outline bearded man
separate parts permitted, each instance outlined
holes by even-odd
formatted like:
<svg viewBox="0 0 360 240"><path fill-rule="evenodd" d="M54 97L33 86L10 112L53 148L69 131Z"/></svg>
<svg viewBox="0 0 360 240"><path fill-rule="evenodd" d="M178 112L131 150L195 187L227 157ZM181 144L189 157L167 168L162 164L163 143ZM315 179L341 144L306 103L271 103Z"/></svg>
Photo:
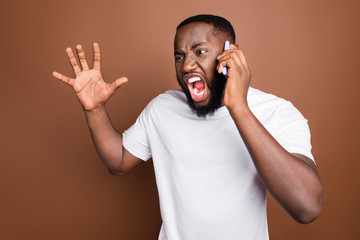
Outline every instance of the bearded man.
<svg viewBox="0 0 360 240"><path fill-rule="evenodd" d="M76 75L76 79L54 72L54 76L73 87L84 110L95 147L100 157L112 174L123 175L141 163L152 158L156 177L163 223L159 235L159 240L260 239L268 239L266 212L266 190L268 190L284 209L299 223L309 223L319 216L321 208L322 185L311 153L310 134L307 121L291 103L285 100L250 87L250 71L244 54L235 43L235 34L232 26L225 18L211 15L198 15L186 19L178 26L174 42L174 56L177 79L182 90L170 90L154 98L146 107L132 126L121 135L114 128L105 109L105 103L116 90L128 80L125 76L109 84L103 81L100 69L100 52L98 44L94 43L94 66L91 70L86 61L82 45L76 46L81 66L80 67L70 47L66 50ZM223 51L225 41L231 41L230 49ZM228 73L226 78L222 73L226 66Z"/></svg>

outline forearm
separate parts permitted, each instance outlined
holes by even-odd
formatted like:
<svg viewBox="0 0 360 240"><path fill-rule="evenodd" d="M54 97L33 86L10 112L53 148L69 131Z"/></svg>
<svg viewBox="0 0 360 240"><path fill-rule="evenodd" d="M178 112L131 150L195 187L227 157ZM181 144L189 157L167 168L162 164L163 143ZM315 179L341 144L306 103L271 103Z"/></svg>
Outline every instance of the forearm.
<svg viewBox="0 0 360 240"><path fill-rule="evenodd" d="M321 206L321 196L322 190L321 183L316 171L315 167L301 159L296 157L285 150L271 135L256 118L247 106L237 107L238 108L228 109L249 152L260 177L268 190L274 197L295 220L303 223L310 222L318 216Z"/></svg>
<svg viewBox="0 0 360 240"><path fill-rule="evenodd" d="M98 154L105 165L110 171L113 170L118 169L121 167L123 159L122 136L113 126L111 122L110 118L104 106L98 108L91 111L84 111L87 121L88 126L91 134L92 140Z"/></svg>

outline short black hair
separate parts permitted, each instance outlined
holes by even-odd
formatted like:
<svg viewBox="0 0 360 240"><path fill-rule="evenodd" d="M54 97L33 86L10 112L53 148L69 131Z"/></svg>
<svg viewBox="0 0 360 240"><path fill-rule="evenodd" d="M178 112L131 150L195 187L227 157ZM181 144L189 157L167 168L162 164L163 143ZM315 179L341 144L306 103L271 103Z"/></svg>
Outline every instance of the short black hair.
<svg viewBox="0 0 360 240"><path fill-rule="evenodd" d="M197 22L202 22L213 25L214 32L218 31L229 35L229 36L234 44L235 42L235 32L230 22L224 18L222 17L209 14L199 14L201 15L196 15L188 18L183 21L176 27L178 31L181 27L190 23Z"/></svg>

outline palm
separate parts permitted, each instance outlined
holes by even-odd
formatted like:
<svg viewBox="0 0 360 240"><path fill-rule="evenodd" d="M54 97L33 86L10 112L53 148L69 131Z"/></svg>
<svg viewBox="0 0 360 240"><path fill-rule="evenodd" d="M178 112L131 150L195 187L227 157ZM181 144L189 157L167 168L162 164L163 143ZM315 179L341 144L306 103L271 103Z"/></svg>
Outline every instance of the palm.
<svg viewBox="0 0 360 240"><path fill-rule="evenodd" d="M84 110L90 111L98 107L103 105L111 96L120 85L121 85L128 80L125 78L120 78L110 84L104 82L100 69L100 50L98 44L94 43L93 45L94 55L94 65L93 69L89 69L81 44L76 47L78 55L82 68L81 70L71 48L66 49L67 54L71 64L74 70L76 75L75 79L67 77L54 71L53 76L72 86Z"/></svg>
<svg viewBox="0 0 360 240"><path fill-rule="evenodd" d="M108 100L111 95L109 92L109 84L104 82L101 75L100 71L93 69L81 72L75 80L74 89L79 99L85 110L89 110L103 104Z"/></svg>

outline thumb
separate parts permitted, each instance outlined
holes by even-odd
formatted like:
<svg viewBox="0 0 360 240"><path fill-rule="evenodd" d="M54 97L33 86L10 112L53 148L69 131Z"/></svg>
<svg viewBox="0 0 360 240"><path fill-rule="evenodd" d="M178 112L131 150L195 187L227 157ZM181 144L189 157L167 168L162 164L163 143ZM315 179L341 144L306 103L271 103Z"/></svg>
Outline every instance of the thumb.
<svg viewBox="0 0 360 240"><path fill-rule="evenodd" d="M120 86L128 81L128 78L126 77L122 77L117 79L112 83L111 84L109 89L111 93L115 92Z"/></svg>

